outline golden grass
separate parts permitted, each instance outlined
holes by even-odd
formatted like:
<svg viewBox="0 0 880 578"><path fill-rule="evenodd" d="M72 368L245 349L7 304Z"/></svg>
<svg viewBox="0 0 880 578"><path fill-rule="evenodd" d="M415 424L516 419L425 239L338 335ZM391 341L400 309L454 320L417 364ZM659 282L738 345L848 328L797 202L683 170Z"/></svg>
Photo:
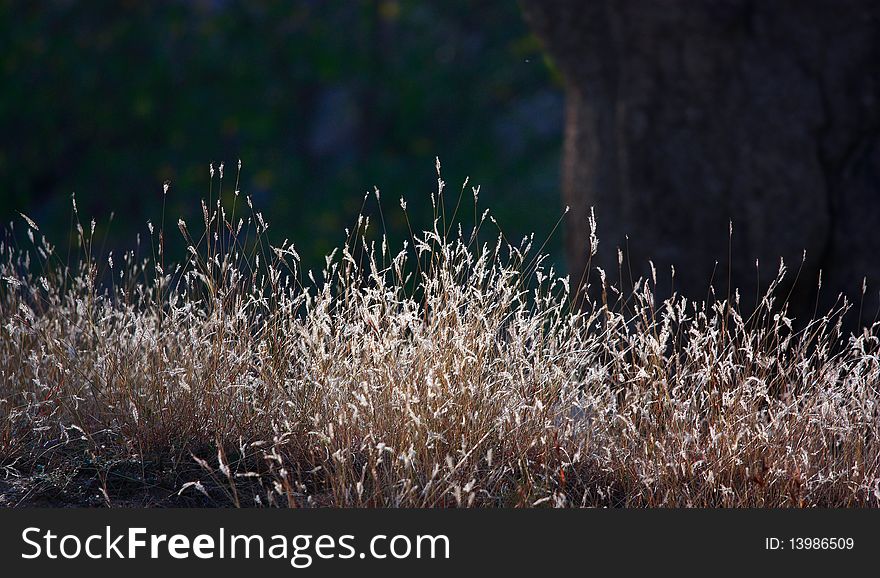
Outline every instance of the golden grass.
<svg viewBox="0 0 880 578"><path fill-rule="evenodd" d="M38 461L76 442L94 462L114 458L199 465L181 492L220 488L230 504L368 506L624 506L727 507L878 506L880 502L880 372L876 326L847 337L838 322L847 305L796 330L774 299L775 284L752 316L740 316L738 298L700 303L677 297L655 304L652 279L640 280L626 293L602 279L599 288L573 287L532 250L531 237L518 244L477 241L487 213L464 229L447 225L440 184L433 228L415 235L397 252L369 236L369 219L363 216L319 274L303 270L292 244L270 245L263 217L255 213L241 220L212 199L204 204L204 232L198 240L179 222L190 250L184 263L165 265L164 238L150 226L150 258L140 260L135 250L112 261L92 255L93 232L77 227L82 259L68 269L30 219L24 224L34 246L19 250L10 237L0 247L0 466L6 476L27 476Z"/></svg>

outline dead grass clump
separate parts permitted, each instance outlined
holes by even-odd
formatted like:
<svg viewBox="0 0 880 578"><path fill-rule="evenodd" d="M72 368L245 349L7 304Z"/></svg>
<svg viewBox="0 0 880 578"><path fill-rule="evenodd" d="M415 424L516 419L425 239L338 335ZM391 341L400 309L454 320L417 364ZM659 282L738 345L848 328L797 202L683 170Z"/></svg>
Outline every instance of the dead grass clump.
<svg viewBox="0 0 880 578"><path fill-rule="evenodd" d="M625 293L602 278L598 292L571 286L532 247L532 237L511 244L501 235L485 243L487 212L469 226L450 226L457 215L446 215L441 180L432 225L394 251L383 236L371 236L370 219L363 215L319 273L303 269L293 244L270 245L265 220L258 212L242 218L212 198L203 204L204 232L197 238L179 221L189 252L181 264L166 264L163 227L150 229L150 244L121 256L97 257L92 250L94 228L77 227L81 258L75 265L62 262L33 221L24 221L33 246L21 250L10 233L0 247L0 467L7 478L30 475L75 441L91 464L122 460L190 468L188 482L170 490L206 494L230 504L368 506L660 506L727 507L878 506L880 502L880 370L877 325L847 337L839 325L846 304L796 330L771 286L754 315L741 316L738 296L701 303L677 297L655 303L653 279L641 280Z"/></svg>

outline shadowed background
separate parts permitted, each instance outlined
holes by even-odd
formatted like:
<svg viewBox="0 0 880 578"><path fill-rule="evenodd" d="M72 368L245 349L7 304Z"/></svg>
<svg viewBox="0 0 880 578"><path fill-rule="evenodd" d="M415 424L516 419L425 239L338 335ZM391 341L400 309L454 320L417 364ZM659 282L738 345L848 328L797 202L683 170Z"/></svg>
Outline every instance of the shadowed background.
<svg viewBox="0 0 880 578"><path fill-rule="evenodd" d="M173 224L180 215L198 222L200 197L208 197L209 163L226 161L224 196L229 203L238 159L243 161L241 189L270 220L270 237L294 240L306 261L313 263L339 243L359 211L365 190L382 189L385 218L394 243L402 242L405 226L398 199L404 195L415 226L430 223L429 192L436 187L434 156L440 156L448 192L456 197L465 177L482 186L480 204L491 207L510 239L534 231L546 237L563 210L558 188L563 112L562 84L554 79L515 2L361 0L349 2L73 2L58 0L51 2L0 2L0 217L4 225L21 211L35 219L52 241L62 246L70 227L70 195L75 191L82 219L98 218L98 235L108 238L108 248L132 247L136 232L146 233L146 220L159 224L163 181L171 179L166 219L170 240L178 237ZM548 246L560 263L561 237L558 233Z"/></svg>
<svg viewBox="0 0 880 578"><path fill-rule="evenodd" d="M594 261L624 285L649 273L649 258L659 268L658 298L677 291L692 299L705 299L713 282L720 298L741 287L746 311L773 280L782 256L791 271L781 290L800 319L833 305L843 293L872 321L880 308L880 175L880 5L872 0L752 2L748 0L589 0L529 0L515 1L389 0L268 2L0 2L0 218L6 222L22 210L38 221L57 243L69 228L70 194L75 191L83 218L96 217L109 247L129 247L148 219L160 221L163 181L172 181L166 218L198 218L200 197L209 196L209 163L226 162L225 200L230 204L236 161L244 160L241 189L270 220L272 240L292 239L309 265L340 243L345 226L352 226L366 191L381 188L391 245L396 246L408 235L398 199L405 195L415 229L429 227L435 155L442 159L449 203L454 203L465 177L481 187L481 205L492 209L510 242L534 231L542 243L567 204L573 208L565 226L546 246L557 266L579 278L587 263L590 209L596 207L601 245ZM617 247L625 248L626 265L618 272ZM475 217L468 211L459 215L466 227ZM870 289L862 304L860 291L865 278ZM824 293L816 293L821 270Z"/></svg>
<svg viewBox="0 0 880 578"><path fill-rule="evenodd" d="M571 208L567 256L575 277L586 267L587 221L594 206L602 244L591 264L618 271L617 247L626 247L623 280L652 275L647 261L652 258L658 269L657 297L664 298L674 290L693 300L707 298L710 278L720 299L741 289L743 311L748 312L775 278L782 257L789 269L777 295L789 302L791 315L802 321L835 305L842 294L855 306L847 323L872 323L880 312L880 33L880 4L874 0L662 0L522 0L526 15L565 78L566 110L562 194Z"/></svg>

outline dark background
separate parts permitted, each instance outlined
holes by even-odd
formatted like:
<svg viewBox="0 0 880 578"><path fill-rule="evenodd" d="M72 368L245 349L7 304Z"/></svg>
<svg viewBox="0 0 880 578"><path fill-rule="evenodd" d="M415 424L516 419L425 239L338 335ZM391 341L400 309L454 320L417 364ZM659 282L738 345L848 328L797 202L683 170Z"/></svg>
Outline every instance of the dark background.
<svg viewBox="0 0 880 578"><path fill-rule="evenodd" d="M244 161L240 188L267 217L272 240L292 239L307 262L314 262L339 243L357 215L365 191L379 186L392 243L402 242L405 225L398 198L405 195L414 226L430 223L430 191L436 188L434 157L440 157L449 196L456 197L466 176L481 187L480 204L491 208L510 239L535 231L542 241L563 211L558 189L563 115L562 86L524 22L516 1L468 2L456 0L388 0L261 2L192 1L142 2L54 2L0 2L0 218L5 226L20 210L36 220L51 241L63 246L71 229L71 193L75 192L83 221L95 216L108 248L131 248L137 232L146 234L146 220L161 220L163 181L171 179L165 228L181 216L198 221L200 197L208 197L210 163L226 162L224 193L230 203L237 159ZM558 265L563 263L560 232L547 245Z"/></svg>
<svg viewBox="0 0 880 578"><path fill-rule="evenodd" d="M880 35L880 2L870 0L520 0L526 17L565 80L566 121L561 190L570 208L566 252L573 279L601 267L613 274L618 270L617 246L625 251L620 285L627 290L629 278L652 277L651 259L659 272L654 294L659 303L674 292L695 301L741 293L740 310L748 315L777 277L781 258L789 271L776 288L777 306L787 305L789 315L802 322L844 303L853 305L846 325L854 328L880 320ZM601 243L594 259L584 250L589 243L588 219L594 207Z"/></svg>

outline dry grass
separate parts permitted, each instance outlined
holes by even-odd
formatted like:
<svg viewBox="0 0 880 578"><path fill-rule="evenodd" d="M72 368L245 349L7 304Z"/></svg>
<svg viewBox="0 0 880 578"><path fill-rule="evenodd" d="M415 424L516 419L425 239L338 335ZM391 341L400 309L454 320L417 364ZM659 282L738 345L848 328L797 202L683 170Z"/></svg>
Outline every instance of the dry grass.
<svg viewBox="0 0 880 578"><path fill-rule="evenodd" d="M623 294L603 278L591 293L571 287L531 248L531 238L512 246L500 235L488 245L478 241L478 230L492 228L484 213L462 231L444 209L441 181L433 229L414 236L398 253L368 235L369 219L362 217L320 274L302 270L293 245L270 246L262 216L240 217L211 199L204 205L204 233L197 239L181 221L180 229L191 249L184 263L165 266L164 238L150 226L150 256L94 257L90 228L77 227L82 259L68 269L32 222L23 222L34 246L18 249L10 234L0 248L0 468L9 479L49 468L74 447L92 464L132 459L146 468L161 461L176 469L184 496L201 492L228 504L370 506L693 506L700 507L877 506L880 501L880 368L876 325L855 336L843 335L839 320L847 306L794 330L770 287L759 309L747 319L739 314L738 298L701 303L677 298L655 304L650 278ZM114 500L105 483L98 485L108 503Z"/></svg>

